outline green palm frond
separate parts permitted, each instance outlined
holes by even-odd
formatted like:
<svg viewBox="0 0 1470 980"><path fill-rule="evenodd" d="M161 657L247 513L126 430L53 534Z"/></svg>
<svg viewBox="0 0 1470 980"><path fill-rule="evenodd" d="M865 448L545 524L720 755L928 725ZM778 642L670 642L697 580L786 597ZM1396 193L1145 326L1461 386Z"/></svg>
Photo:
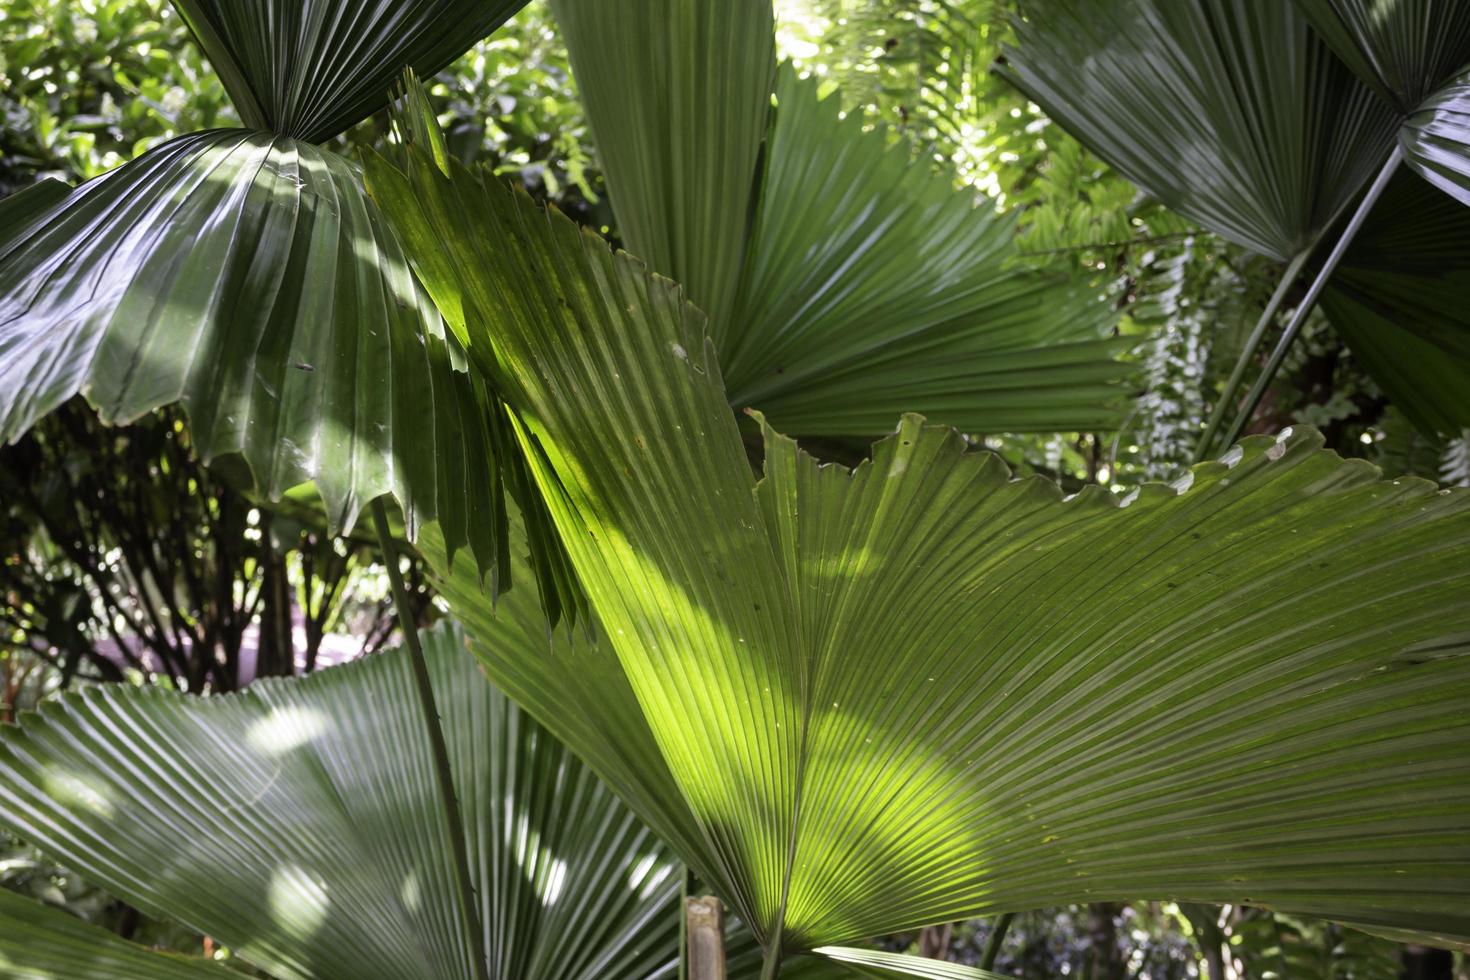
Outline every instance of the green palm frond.
<svg viewBox="0 0 1470 980"><path fill-rule="evenodd" d="M245 693L202 700L148 688L104 687L66 696L0 733L0 824L148 914L174 919L231 947L241 958L284 978L469 977L472 945L461 926L427 737L421 724L406 654L393 651L302 679L262 681ZM571 754L488 683L468 656L459 630L444 627L423 635L467 828L467 843L491 977L604 980L672 976L676 957L679 871L670 852ZM0 942L0 956L39 965L51 947L16 950ZM0 916L27 916L0 903Z"/></svg>
<svg viewBox="0 0 1470 980"><path fill-rule="evenodd" d="M1470 65L1470 7L1457 0L1293 0L1338 56L1385 99L1404 113L1413 112L1451 77Z"/></svg>
<svg viewBox="0 0 1470 980"><path fill-rule="evenodd" d="M346 5L277 0L244 8L211 0L180 0L179 6L254 128L183 135L72 191L51 181L0 203L0 440L14 441L42 415L82 393L108 423L124 423L175 401L187 408L196 446L205 458L242 454L263 491L274 498L302 482L315 482L334 530L350 529L364 505L385 493L399 501L411 537L426 523L440 522L451 549L469 547L482 571L506 586L505 509L498 499L524 485L495 395L464 373L464 359L404 260L401 248L364 193L356 165L314 144L391 102L390 85L407 63L430 71L462 52L523 4L518 1L419 0ZM551 617L576 609L578 601L552 548L535 567ZM465 509L460 502L489 484L495 487L486 506ZM529 499L523 505L534 527L539 512Z"/></svg>
<svg viewBox="0 0 1470 980"><path fill-rule="evenodd" d="M682 0L558 0L553 4L586 98L624 243L630 250L685 286L691 301L707 312L735 407L756 406L798 435L872 435L888 430L901 411L921 410L974 431L1116 427L1133 373L1117 356L1126 345L1109 338L1116 314L1088 285L1016 268L1015 224L910 148L842 111L838 97L818 98L818 83L775 64L770 3L753 0L708 5Z"/></svg>
<svg viewBox="0 0 1470 980"><path fill-rule="evenodd" d="M1400 140L1409 163L1420 176L1464 205L1470 208L1470 72L1440 89L1407 118L1400 132Z"/></svg>
<svg viewBox="0 0 1470 980"><path fill-rule="evenodd" d="M1448 201L1443 194L1411 174L1401 172L1367 222L1323 295L1323 307L1332 323L1373 379L1422 433L1453 433L1470 426L1470 365L1470 319L1464 299L1470 295L1470 210Z"/></svg>
<svg viewBox="0 0 1470 980"><path fill-rule="evenodd" d="M449 65L476 41L492 32L524 6L527 0L369 0L348 5L289 0L265 0L242 6L229 0L171 0L225 85L246 126L313 143L325 142L386 106L392 86L406 67L429 76Z"/></svg>
<svg viewBox="0 0 1470 980"><path fill-rule="evenodd" d="M0 974L11 980L67 980L72 977L99 980L236 980L242 975L214 962L148 950L123 940L109 930L83 922L69 914L0 887Z"/></svg>
<svg viewBox="0 0 1470 980"><path fill-rule="evenodd" d="M702 316L668 283L558 215L459 167L448 177L420 152L399 172L378 158L368 161L371 189L394 224L428 229L472 304L471 355L502 384L539 484L598 617L603 646L489 669L534 711L558 711L561 735L750 923L772 956L977 914L1082 901L1149 898L1257 904L1440 941L1467 941L1470 730L1461 707L1469 690L1470 497L1418 481L1383 482L1373 467L1325 453L1312 430L1250 440L1175 486L1149 486L1122 502L1096 489L1069 500L1047 481L1014 481L992 456L966 453L964 439L911 417L856 471L822 466L766 427L765 479L752 477ZM487 604L460 587L449 594L475 629Z"/></svg>
<svg viewBox="0 0 1470 980"><path fill-rule="evenodd" d="M1395 115L1341 65L1290 3L1273 0L1023 0L1015 48L1007 51L1004 73L1068 131L1158 200L1208 229L1255 252L1286 262L1310 247L1347 206L1389 152Z"/></svg>

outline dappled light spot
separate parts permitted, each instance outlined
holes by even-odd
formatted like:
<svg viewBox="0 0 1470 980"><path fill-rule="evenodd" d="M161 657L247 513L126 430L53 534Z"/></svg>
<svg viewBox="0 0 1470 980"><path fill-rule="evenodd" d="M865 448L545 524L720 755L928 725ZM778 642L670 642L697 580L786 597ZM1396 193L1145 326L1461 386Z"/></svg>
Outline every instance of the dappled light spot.
<svg viewBox="0 0 1470 980"><path fill-rule="evenodd" d="M278 757L316 741L327 729L327 719L318 711L297 706L275 707L264 717L250 724L247 734L247 740L252 747L267 756Z"/></svg>
<svg viewBox="0 0 1470 980"><path fill-rule="evenodd" d="M325 883L297 865L288 864L277 868L272 873L268 893L268 901L272 916L285 932L298 940L307 940L318 931L325 922L330 904Z"/></svg>

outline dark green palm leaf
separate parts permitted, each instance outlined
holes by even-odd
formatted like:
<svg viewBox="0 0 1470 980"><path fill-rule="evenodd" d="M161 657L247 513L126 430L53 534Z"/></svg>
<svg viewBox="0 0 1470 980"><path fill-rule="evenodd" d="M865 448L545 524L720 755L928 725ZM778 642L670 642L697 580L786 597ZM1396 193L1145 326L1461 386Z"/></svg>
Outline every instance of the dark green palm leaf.
<svg viewBox="0 0 1470 980"><path fill-rule="evenodd" d="M709 317L734 406L754 405L801 435L873 435L887 430L904 410L923 410L973 431L1114 428L1121 416L1131 371L1115 357L1126 346L1108 338L1117 315L1085 284L1015 268L1014 224L910 148L855 116L843 118L838 98L817 99L817 82L799 80L790 65L776 72L769 0L708 4L682 0L555 0L557 12L598 139L623 242L655 270L678 280Z"/></svg>
<svg viewBox="0 0 1470 980"><path fill-rule="evenodd" d="M1470 307L1470 209L1458 207L1413 174L1403 172L1396 178L1358 236L1323 297L1324 310L1353 353L1398 408L1424 433L1456 433L1470 426Z"/></svg>
<svg viewBox="0 0 1470 980"><path fill-rule="evenodd" d="M1023 0L1016 28L1018 48L1008 51L1004 73L1070 132L1160 201L1206 228L1257 253L1286 261L1307 250L1340 214L1388 154L1396 116L1338 62L1292 5L1281 0Z"/></svg>
<svg viewBox="0 0 1470 980"><path fill-rule="evenodd" d="M283 978L460 978L469 975L470 944L461 927L431 759L405 653L388 653L299 680L263 680L244 694L200 700L149 688L104 687L66 696L0 733L0 824L149 914L173 918L228 945L243 958ZM464 650L460 632L442 628L423 635L466 823L470 861L492 977L605 980L673 975L680 873L670 853L585 767L487 682Z"/></svg>
<svg viewBox="0 0 1470 980"><path fill-rule="evenodd" d="M904 411L923 411L971 432L1110 428L1116 426L1128 370L1115 359L1129 341L1108 338L1117 313L1088 283L1016 267L1015 218L996 214L992 201L955 190L950 175L935 175L932 163L853 114L843 117L837 97L819 100L817 79L801 79L788 63L779 70L776 110L766 150L766 165L737 313L715 334L732 405L758 407L784 428L807 435L877 435L888 431Z"/></svg>
<svg viewBox="0 0 1470 980"><path fill-rule="evenodd" d="M241 453L263 491L275 497L304 481L316 481L333 527L350 527L363 506L385 492L401 501L413 532L424 522L442 520L452 548L470 543L483 567L495 561L496 508L466 511L458 502L486 485L494 439L480 386L461 370L431 301L418 287L396 240L362 190L360 177L344 158L309 144L238 129L181 136L110 174L33 207L39 188L0 204L9 239L0 256L0 438L14 440L41 416L82 391L108 423L122 423L179 400L189 412L194 444L205 458Z"/></svg>
<svg viewBox="0 0 1470 980"><path fill-rule="evenodd" d="M1404 114L1415 111L1452 76L1470 65L1470 5L1457 0L1293 0L1335 52L1355 73Z"/></svg>
<svg viewBox="0 0 1470 980"><path fill-rule="evenodd" d="M605 652L517 665L506 685L538 711L560 710L563 736L750 921L769 949L799 950L992 911L1135 897L1259 904L1442 940L1469 940L1470 727L1462 708L1470 689L1470 496L1410 480L1386 484L1371 466L1325 453L1311 430L1248 441L1177 487L1152 486L1121 502L1096 489L1068 501L1046 481L1013 482L993 457L965 453L963 439L910 417L857 472L821 466L768 429L765 480L752 478L702 318L671 285L562 218L462 169L447 178L421 153L404 175L371 161L373 190L393 222L442 229L435 243L476 301L470 346L504 386L540 485L600 621ZM477 625L486 602L461 587L450 596Z"/></svg>
<svg viewBox="0 0 1470 980"><path fill-rule="evenodd" d="M394 83L406 67L429 76L444 68L524 6L527 0L359 0L351 3L298 0L257 0L246 5L230 0L172 0L217 71L247 126L314 143L326 141L386 106Z"/></svg>

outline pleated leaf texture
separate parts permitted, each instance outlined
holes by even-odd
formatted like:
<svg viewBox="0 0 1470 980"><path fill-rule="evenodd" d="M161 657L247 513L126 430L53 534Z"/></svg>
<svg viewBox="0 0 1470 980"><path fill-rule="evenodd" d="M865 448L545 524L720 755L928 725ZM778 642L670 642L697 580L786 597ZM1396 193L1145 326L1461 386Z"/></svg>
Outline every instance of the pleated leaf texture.
<svg viewBox="0 0 1470 980"><path fill-rule="evenodd" d="M521 195L459 169L447 178L422 153L409 176L370 160L370 187L395 225L440 229L439 251L478 311L470 343L498 373L540 486L600 622L601 646L487 660L493 677L556 729L753 926L769 951L808 949L989 912L1124 898L1259 904L1440 943L1470 940L1470 657L1470 495L1411 480L1384 482L1372 466L1324 452L1313 430L1250 439L1176 486L1150 486L1121 501L1096 488L1070 500L1046 480L1013 481L994 456L967 453L964 438L910 415L857 471L821 466L767 427L764 479L752 475L701 314L666 280ZM447 592L473 632L493 616L487 601L452 581Z"/></svg>
<svg viewBox="0 0 1470 980"><path fill-rule="evenodd" d="M1397 115L1339 61L1291 3L1278 0L1022 0L1016 47L1006 52L1003 73L1070 132L1151 195L1202 226L1250 250L1285 262L1305 251L1344 210L1390 153Z"/></svg>
<svg viewBox="0 0 1470 980"><path fill-rule="evenodd" d="M806 436L880 435L905 410L923 411L973 432L1116 428L1125 409L1131 372L1118 356L1128 345L1111 337L1115 312L1088 284L1018 267L1014 218L996 214L994 202L956 187L953 174L936 172L933 161L856 114L844 117L837 96L818 97L818 80L801 80L789 64L777 70L769 0L557 0L552 4L567 43L602 161L622 241L656 271L683 283L692 302L708 313L733 406L760 408L786 429Z"/></svg>
<svg viewBox="0 0 1470 980"><path fill-rule="evenodd" d="M1024 0L1025 21L1017 21L1018 48L1008 52L1006 74L1063 125L1144 189L1203 227L1260 254L1287 262L1331 239L1368 178L1388 161L1396 135L1411 166L1452 194L1466 139L1463 90L1409 118L1351 73L1292 3L1259 0ZM1354 243L1345 263L1357 270L1342 296L1343 275L1330 279L1324 306L1340 314L1355 306L1353 322L1335 323L1379 383L1426 433L1454 433L1470 424L1470 405L1456 379L1470 373L1470 359L1425 367L1421 337L1434 335L1443 349L1462 350L1470 325L1464 302L1431 307L1463 282L1464 250L1429 254L1430 247L1451 246L1463 209L1447 198L1415 205L1416 217L1434 229L1412 248L1423 268L1409 280L1410 268L1396 256ZM1434 7L1445 31L1465 15L1458 4ZM1403 219L1379 201L1374 223ZM1404 222L1394 234L1402 240L1419 235L1420 225ZM1416 10L1408 0L1391 11Z"/></svg>
<svg viewBox="0 0 1470 980"><path fill-rule="evenodd" d="M431 70L466 49L521 5L503 2L348 3L343 0L275 0L245 5L184 0L179 4L248 120L262 129L212 131L181 136L74 190L50 181L0 202L0 439L14 441L39 417L77 394L86 395L106 422L124 423L175 400L184 402L201 456L243 455L263 491L273 497L304 481L318 484L333 531L351 527L365 503L391 493L405 514L410 535L426 522L441 521L452 547L470 546L485 573L502 564L503 507L464 508L462 500L506 467L493 453L501 413L465 374L462 354L445 341L443 323L409 270L401 249L365 195L355 164L290 133L322 138L382 107L405 60ZM269 108L256 113L247 91Z"/></svg>
<svg viewBox="0 0 1470 980"><path fill-rule="evenodd" d="M1470 208L1459 206L1413 173L1401 169L1369 217L1323 296L1323 307L1331 323L1381 389L1421 432L1456 433L1470 426L1470 311Z"/></svg>
<svg viewBox="0 0 1470 980"><path fill-rule="evenodd" d="M1470 206L1470 67L1470 6L1458 0L1397 0L1389 5L1365 0L1295 0L1339 56L1364 80L1405 116L1399 139L1410 167L1464 205Z"/></svg>
<svg viewBox="0 0 1470 980"><path fill-rule="evenodd" d="M406 67L431 77L513 16L527 0L256 0L245 5L231 0L171 0L221 78L247 126L314 143L326 142L384 107L393 84Z"/></svg>
<svg viewBox="0 0 1470 980"><path fill-rule="evenodd" d="M201 700L152 688L104 686L64 696L0 732L0 825L149 915L172 918L227 945L242 959L282 978L461 978L472 975L429 746L405 651L393 651L301 679L261 681L244 693ZM633 980L673 974L677 955L679 872L670 853L590 771L483 678L455 627L422 634L466 824L468 852L491 977L509 980ZM51 945L13 947L0 938L0 954L23 968L55 962ZM0 907L1 936L33 912Z"/></svg>
<svg viewBox="0 0 1470 980"><path fill-rule="evenodd" d="M1335 52L1365 82L1403 113L1412 113L1451 78L1470 66L1470 7L1459 0L1394 0L1390 4L1375 0L1293 0Z"/></svg>
<svg viewBox="0 0 1470 980"><path fill-rule="evenodd" d="M0 974L10 980L67 980L74 977L95 980L237 980L242 975L221 965L203 960L148 950L125 941L107 929L81 921L69 913L23 897L7 889L0 889Z"/></svg>

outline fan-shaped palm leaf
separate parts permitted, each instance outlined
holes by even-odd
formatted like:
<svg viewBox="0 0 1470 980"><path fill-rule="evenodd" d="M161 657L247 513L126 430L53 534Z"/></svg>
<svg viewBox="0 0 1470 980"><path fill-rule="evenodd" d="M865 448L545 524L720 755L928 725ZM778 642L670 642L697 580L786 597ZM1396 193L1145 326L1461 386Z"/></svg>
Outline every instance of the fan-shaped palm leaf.
<svg viewBox="0 0 1470 980"><path fill-rule="evenodd" d="M1007 75L1067 128L1144 189L1202 226L1256 252L1291 264L1253 334L1201 440L1200 454L1205 452L1297 277L1324 236L1338 240L1237 416L1232 432L1240 432L1369 210L1402 157L1392 149L1400 114L1342 64L1293 4L1261 0L1025 0L1016 28L1019 47L1008 52ZM1414 418L1470 424L1470 409L1458 388L1443 384L1441 374L1418 374ZM1414 338L1372 340L1377 350L1363 358L1387 390L1403 390L1402 379L1417 373ZM1434 141L1455 141L1454 108L1445 105L1404 130L1400 138L1409 158L1433 156ZM1452 330L1470 337L1470 324L1462 310L1452 323L1408 325L1418 307L1393 305L1403 294L1391 292L1373 297L1372 306L1388 315L1380 322L1415 331ZM1376 169L1381 175L1343 231L1333 228ZM1428 9L1416 0L1406 0L1396 10Z"/></svg>
<svg viewBox="0 0 1470 980"><path fill-rule="evenodd" d="M1470 7L1457 0L1293 0L1335 52L1366 83L1373 87L1383 98L1407 115L1417 109L1452 76L1470 65Z"/></svg>
<svg viewBox="0 0 1470 980"><path fill-rule="evenodd" d="M249 122L268 129L215 131L182 136L67 194L52 182L0 203L0 439L14 440L41 415L81 392L113 423L181 399L190 415L195 444L206 457L240 452L272 496L304 481L316 481L334 528L351 526L364 503L390 493L402 504L411 535L424 522L442 521L452 547L469 544L485 571L502 559L503 507L464 508L459 502L495 468L498 413L483 409L487 394L464 376L462 358L443 339L443 324L411 275L400 248L363 193L359 176L348 160L295 137L325 138L389 102L389 84L406 62L432 71L523 5L518 1L422 0L352 4L275 0L245 7L208 0L180 0L181 7Z"/></svg>
<svg viewBox="0 0 1470 980"><path fill-rule="evenodd" d="M1289 2L1253 0L1024 0L1016 28L1017 48L1008 51L1003 72L1064 127L1150 194L1204 227L1255 252L1286 262L1310 248L1355 196L1389 151L1395 115L1339 63Z"/></svg>
<svg viewBox="0 0 1470 980"><path fill-rule="evenodd" d="M856 472L821 467L768 428L765 480L752 478L701 318L670 284L525 199L457 168L449 178L419 152L404 175L373 159L369 184L393 222L430 229L475 310L470 346L496 374L610 649L587 659L522 658L496 676L537 712L560 706L563 736L752 923L771 955L991 911L1132 896L1255 903L1443 940L1466 941L1470 800L1469 658L1470 496L1414 481L1381 483L1374 468L1323 453L1314 432L1249 440L1222 461L1195 469L1190 488L1151 486L1122 504L1098 490L1069 501L1045 481L1012 482L993 457L965 453L962 438L911 418ZM461 587L456 606L484 604Z"/></svg>
<svg viewBox="0 0 1470 980"><path fill-rule="evenodd" d="M306 0L266 0L243 6L228 0L172 0L217 72L247 126L314 143L324 142L383 108L389 91L406 66L428 76L449 65L474 43L507 21L527 0L368 0L349 4Z"/></svg>
<svg viewBox="0 0 1470 980"><path fill-rule="evenodd" d="M1409 166L1462 203L1470 206L1470 77L1463 74L1470 66L1470 7L1459 0L1395 0L1391 4L1369 0L1295 0L1337 54L1406 117L1399 137Z"/></svg>
<svg viewBox="0 0 1470 980"><path fill-rule="evenodd" d="M212 936L279 977L468 977L475 943L462 930L432 766L405 653L389 653L297 680L259 682L243 694L201 700L147 688L102 687L67 696L0 734L0 823L129 903ZM490 976L512 978L640 978L671 973L676 952L679 875L670 854L588 770L486 681L466 653L458 630L441 628L423 635L467 827L467 841Z"/></svg>
<svg viewBox="0 0 1470 980"><path fill-rule="evenodd" d="M776 71L769 0L708 4L682 0L557 0L554 6L587 102L624 243L657 270L685 284L692 301L708 312L735 406L756 405L788 429L806 435L878 434L904 410L923 410L973 431L1105 428L1117 425L1130 371L1113 357L1124 346L1107 338L1115 313L1082 283L1014 268L1014 223L921 157L856 116L844 118L837 98L819 99L817 81L801 81L790 66Z"/></svg>

